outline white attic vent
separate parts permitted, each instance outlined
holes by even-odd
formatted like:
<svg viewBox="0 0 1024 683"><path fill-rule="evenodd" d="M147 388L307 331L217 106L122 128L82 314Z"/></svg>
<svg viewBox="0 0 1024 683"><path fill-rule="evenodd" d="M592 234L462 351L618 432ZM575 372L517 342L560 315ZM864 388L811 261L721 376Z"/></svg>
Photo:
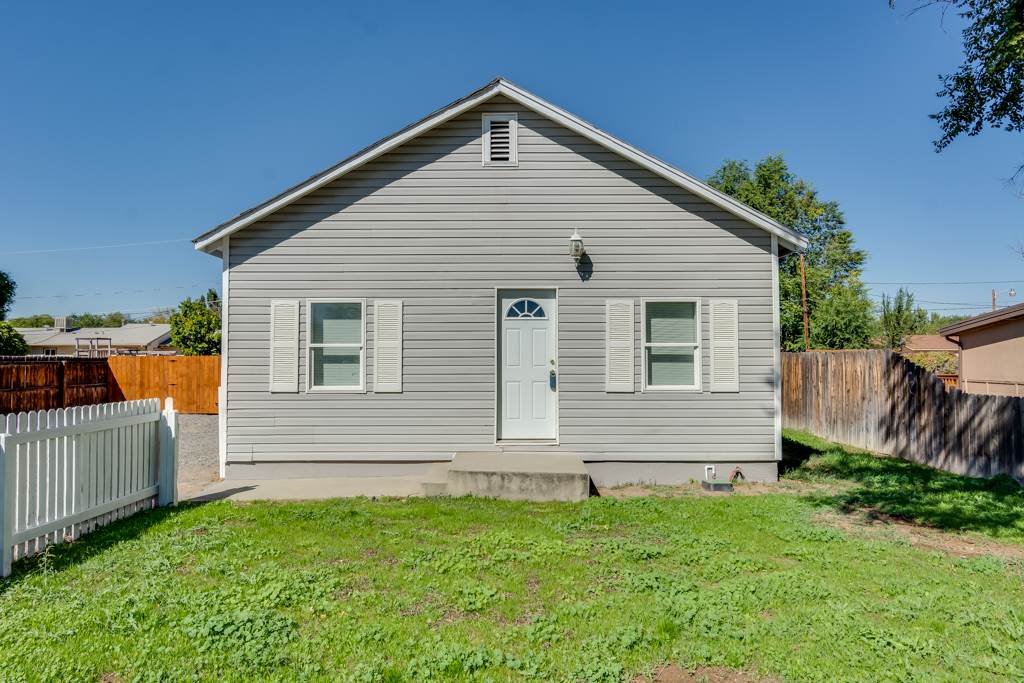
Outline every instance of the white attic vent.
<svg viewBox="0 0 1024 683"><path fill-rule="evenodd" d="M513 113L495 113L482 115L483 146L483 166L518 166L517 141L517 115Z"/></svg>

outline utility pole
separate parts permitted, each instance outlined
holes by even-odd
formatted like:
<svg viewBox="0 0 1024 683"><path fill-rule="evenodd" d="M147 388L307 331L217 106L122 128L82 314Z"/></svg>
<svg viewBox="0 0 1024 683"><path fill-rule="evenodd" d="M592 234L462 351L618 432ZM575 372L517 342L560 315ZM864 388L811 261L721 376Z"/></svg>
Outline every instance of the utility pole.
<svg viewBox="0 0 1024 683"><path fill-rule="evenodd" d="M996 302L996 290L993 288L991 292L992 308L993 311L995 311L997 307Z"/></svg>
<svg viewBox="0 0 1024 683"><path fill-rule="evenodd" d="M809 351L809 322L806 285L805 262L804 254L800 253L801 284L802 302L803 326L805 346L805 351Z"/></svg>

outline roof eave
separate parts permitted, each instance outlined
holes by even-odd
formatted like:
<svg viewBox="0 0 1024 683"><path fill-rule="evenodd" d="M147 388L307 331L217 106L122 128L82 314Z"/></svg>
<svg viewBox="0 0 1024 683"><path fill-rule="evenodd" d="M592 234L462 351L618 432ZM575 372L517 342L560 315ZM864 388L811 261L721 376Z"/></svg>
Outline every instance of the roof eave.
<svg viewBox="0 0 1024 683"><path fill-rule="evenodd" d="M943 336L958 335L965 332L1013 320L1024 317L1024 304L1017 305L982 314L941 328L938 333Z"/></svg>

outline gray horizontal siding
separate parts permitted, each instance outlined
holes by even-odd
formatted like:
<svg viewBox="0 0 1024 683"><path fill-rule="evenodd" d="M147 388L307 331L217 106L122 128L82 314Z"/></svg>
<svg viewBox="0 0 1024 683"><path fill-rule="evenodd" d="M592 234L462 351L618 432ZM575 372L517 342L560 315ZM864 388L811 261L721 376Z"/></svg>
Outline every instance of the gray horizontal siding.
<svg viewBox="0 0 1024 683"><path fill-rule="evenodd" d="M228 462L262 461L413 460L446 458L455 450L493 449L495 412L495 287L559 287L559 447L595 459L755 461L773 459L772 316L770 237L760 230L561 127L517 106L493 101L377 159L231 237L228 363ZM604 392L605 300L614 297L702 297L703 383L709 386L708 297L739 299L741 393L641 392L640 305L636 309L636 394L609 394ZM268 394L268 338L270 298L367 298L367 394L305 393L305 305L300 312L300 393ZM372 301L396 297L404 300L404 393L376 395L372 390ZM516 110L519 116L519 168L484 168L480 162L480 113ZM595 266L591 279L583 283L568 256L568 235L578 227Z"/></svg>

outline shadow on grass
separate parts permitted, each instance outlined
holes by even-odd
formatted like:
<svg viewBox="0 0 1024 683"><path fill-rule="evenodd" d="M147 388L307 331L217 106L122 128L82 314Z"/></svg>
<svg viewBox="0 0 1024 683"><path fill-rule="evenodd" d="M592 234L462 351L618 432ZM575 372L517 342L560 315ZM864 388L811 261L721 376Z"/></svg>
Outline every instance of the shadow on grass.
<svg viewBox="0 0 1024 683"><path fill-rule="evenodd" d="M43 571L56 573L81 563L117 545L137 538L153 527L172 517L179 515L201 504L184 502L174 507L157 508L140 512L130 517L118 520L84 535L72 542L53 544L43 552L14 562L11 576L0 579L0 595L36 572Z"/></svg>
<svg viewBox="0 0 1024 683"><path fill-rule="evenodd" d="M834 495L815 494L808 497L815 503L844 512L859 511L890 516L947 530L974 531L1024 542L1024 489L1012 478L1002 475L989 479L960 476L900 459L879 456L830 443L807 434L787 431L784 436L782 470L787 478L815 482L847 482L848 488Z"/></svg>

